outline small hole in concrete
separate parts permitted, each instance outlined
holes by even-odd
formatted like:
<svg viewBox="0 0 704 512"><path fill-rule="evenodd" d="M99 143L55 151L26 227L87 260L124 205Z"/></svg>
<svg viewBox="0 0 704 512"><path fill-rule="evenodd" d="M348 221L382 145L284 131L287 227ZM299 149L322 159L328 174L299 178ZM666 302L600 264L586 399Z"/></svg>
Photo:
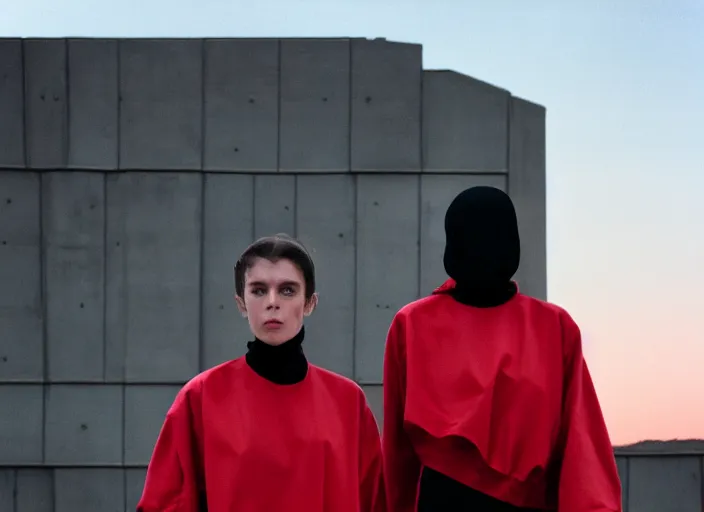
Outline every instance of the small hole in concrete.
<svg viewBox="0 0 704 512"><path fill-rule="evenodd" d="M83 423L80 425L80 429L83 431L86 431L88 428L87 424Z"/></svg>
<svg viewBox="0 0 704 512"><path fill-rule="evenodd" d="M255 99L250 97L248 101L249 101L250 105L251 104L255 103Z"/></svg>
<svg viewBox="0 0 704 512"><path fill-rule="evenodd" d="M121 245L119 241L117 243L116 241L116 246L120 247L119 246Z"/></svg>
<svg viewBox="0 0 704 512"><path fill-rule="evenodd" d="M375 206L379 206L379 203L376 201L374 201L373 204Z"/></svg>
<svg viewBox="0 0 704 512"><path fill-rule="evenodd" d="M80 308L84 308L84 303L80 303Z"/></svg>
<svg viewBox="0 0 704 512"><path fill-rule="evenodd" d="M237 147L235 147L234 150L234 152L239 152L239 148Z"/></svg>
<svg viewBox="0 0 704 512"><path fill-rule="evenodd" d="M7 198L6 201L7 204L11 204L12 203L12 199L11 198Z"/></svg>
<svg viewBox="0 0 704 512"><path fill-rule="evenodd" d="M328 98L327 97L323 97L322 100L323 102L327 102L328 100Z"/></svg>
<svg viewBox="0 0 704 512"><path fill-rule="evenodd" d="M6 362L8 361L8 357L6 356L2 356L2 362Z"/></svg>
<svg viewBox="0 0 704 512"><path fill-rule="evenodd" d="M40 98L43 102L45 100L45 96L43 93L41 96L40 94Z"/></svg>
<svg viewBox="0 0 704 512"><path fill-rule="evenodd" d="M286 206L285 204L284 208L287 212L289 210L289 206L287 204Z"/></svg>
<svg viewBox="0 0 704 512"><path fill-rule="evenodd" d="M343 238L344 236L344 234L343 233L339 233L338 236L339 238Z"/></svg>
<svg viewBox="0 0 704 512"><path fill-rule="evenodd" d="M7 245L7 241L4 241L3 239L2 244L3 245Z"/></svg>
<svg viewBox="0 0 704 512"><path fill-rule="evenodd" d="M370 103L372 100L373 99L369 96L368 95L365 99L366 104L367 103Z"/></svg>
<svg viewBox="0 0 704 512"><path fill-rule="evenodd" d="M219 308L221 310L225 309L224 308L224 305L220 305Z"/></svg>

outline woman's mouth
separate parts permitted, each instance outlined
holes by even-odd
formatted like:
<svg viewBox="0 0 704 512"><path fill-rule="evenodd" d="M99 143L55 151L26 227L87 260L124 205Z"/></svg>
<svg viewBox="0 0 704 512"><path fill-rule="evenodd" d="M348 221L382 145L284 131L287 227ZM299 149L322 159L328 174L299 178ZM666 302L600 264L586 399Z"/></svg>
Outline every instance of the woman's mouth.
<svg viewBox="0 0 704 512"><path fill-rule="evenodd" d="M279 329L283 324L281 321L275 320L269 320L264 323L264 327L271 330Z"/></svg>

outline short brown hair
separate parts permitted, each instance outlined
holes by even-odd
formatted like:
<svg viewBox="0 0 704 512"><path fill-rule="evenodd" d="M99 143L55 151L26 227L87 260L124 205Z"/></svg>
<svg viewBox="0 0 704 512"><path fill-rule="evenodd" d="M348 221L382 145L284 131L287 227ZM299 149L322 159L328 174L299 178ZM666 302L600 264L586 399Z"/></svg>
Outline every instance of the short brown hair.
<svg viewBox="0 0 704 512"><path fill-rule="evenodd" d="M284 233L260 238L250 245L242 254L235 265L234 274L236 294L240 297L244 297L245 274L257 258L263 258L273 262L282 259L287 259L296 265L303 272L306 300L310 299L315 292L315 270L312 258L302 243L296 239Z"/></svg>

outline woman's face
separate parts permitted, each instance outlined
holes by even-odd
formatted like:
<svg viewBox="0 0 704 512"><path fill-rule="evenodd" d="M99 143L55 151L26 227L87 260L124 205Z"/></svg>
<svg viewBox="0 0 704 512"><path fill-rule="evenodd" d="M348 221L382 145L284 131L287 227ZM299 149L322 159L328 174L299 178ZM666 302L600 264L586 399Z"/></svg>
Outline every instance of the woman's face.
<svg viewBox="0 0 704 512"><path fill-rule="evenodd" d="M283 259L273 262L259 257L245 273L244 297L236 297L238 308L248 320L252 332L260 340L270 345L279 345L294 337L302 327L303 318L312 312L317 302L316 294L306 303L305 294L305 283L302 271L291 260Z"/></svg>

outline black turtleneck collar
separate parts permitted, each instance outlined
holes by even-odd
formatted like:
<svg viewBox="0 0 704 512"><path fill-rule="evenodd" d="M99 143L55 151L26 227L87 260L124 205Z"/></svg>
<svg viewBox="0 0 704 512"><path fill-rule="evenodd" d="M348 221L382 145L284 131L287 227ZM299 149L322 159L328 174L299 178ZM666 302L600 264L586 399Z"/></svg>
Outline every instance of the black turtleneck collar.
<svg viewBox="0 0 704 512"><path fill-rule="evenodd" d="M490 288L484 288L458 285L450 291L450 295L457 301L463 304L480 308L484 308L495 307L504 304L514 297L518 291L517 284L511 280L504 285L500 285Z"/></svg>
<svg viewBox="0 0 704 512"><path fill-rule="evenodd" d="M308 362L305 356L301 345L305 335L305 329L303 326L296 336L280 345L276 346L266 344L257 338L247 344L248 350L245 357L248 365L260 376L276 384L288 385L300 382L306 377L308 369Z"/></svg>

